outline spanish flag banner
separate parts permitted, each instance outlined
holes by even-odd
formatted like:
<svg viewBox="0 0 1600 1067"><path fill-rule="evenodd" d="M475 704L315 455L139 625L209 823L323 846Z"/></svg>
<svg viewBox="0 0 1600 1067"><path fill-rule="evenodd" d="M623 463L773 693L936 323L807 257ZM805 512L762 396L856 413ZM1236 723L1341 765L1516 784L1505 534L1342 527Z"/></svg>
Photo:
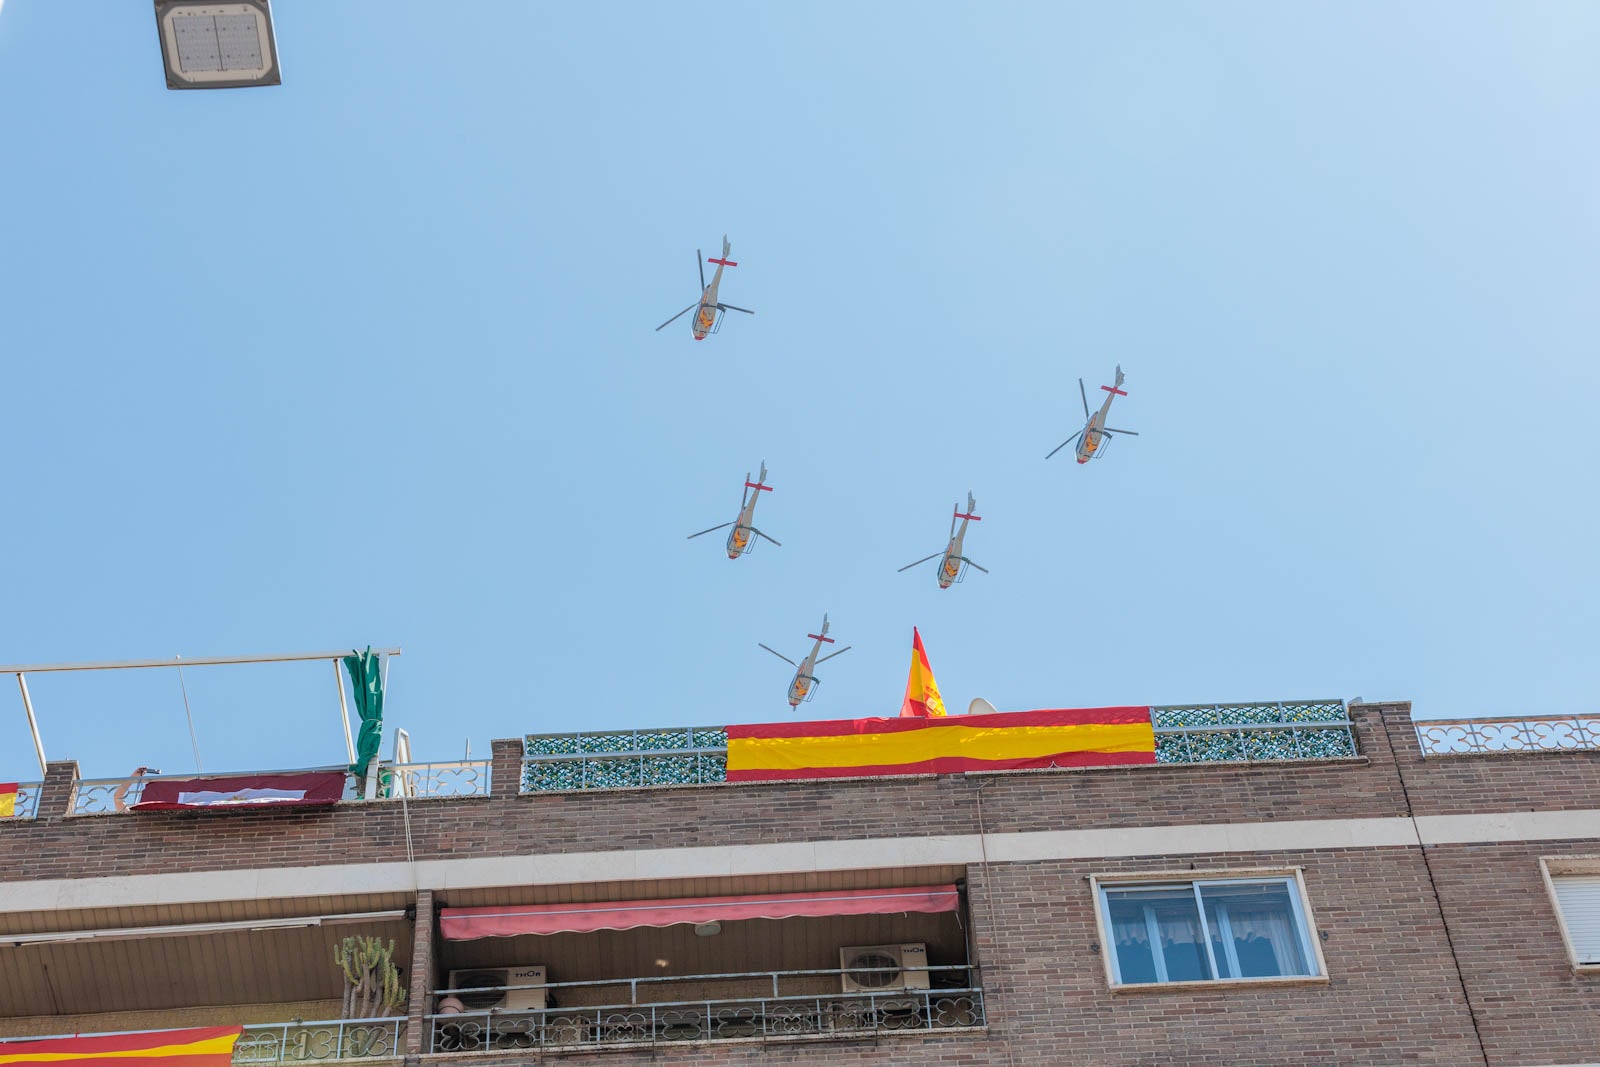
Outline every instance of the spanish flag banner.
<svg viewBox="0 0 1600 1067"><path fill-rule="evenodd" d="M0 1065L34 1067L194 1067L230 1067L235 1043L242 1032L242 1026L157 1031L138 1033L0 1042Z"/></svg>
<svg viewBox="0 0 1600 1067"><path fill-rule="evenodd" d="M942 717L947 714L930 665L918 629L914 627L912 658L906 691L900 715L904 717Z"/></svg>
<svg viewBox="0 0 1600 1067"><path fill-rule="evenodd" d="M1084 709L1057 709L933 718L908 717L728 726L727 781L756 781L898 775L1059 767L1105 766L1155 763L1154 735L1149 706Z"/></svg>
<svg viewBox="0 0 1600 1067"><path fill-rule="evenodd" d="M19 783L0 783L0 818L11 817L15 815L19 789Z"/></svg>

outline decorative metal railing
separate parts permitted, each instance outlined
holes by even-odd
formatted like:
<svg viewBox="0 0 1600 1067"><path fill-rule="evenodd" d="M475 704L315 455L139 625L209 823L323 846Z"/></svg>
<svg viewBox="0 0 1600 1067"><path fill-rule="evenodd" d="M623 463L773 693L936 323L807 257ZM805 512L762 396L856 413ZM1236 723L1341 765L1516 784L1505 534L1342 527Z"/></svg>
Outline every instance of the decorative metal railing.
<svg viewBox="0 0 1600 1067"><path fill-rule="evenodd" d="M1423 756L1472 755L1546 751L1600 751L1600 716L1574 717L1491 718L1487 719L1421 721L1413 724Z"/></svg>
<svg viewBox="0 0 1600 1067"><path fill-rule="evenodd" d="M405 1018L382 1018L245 1025L234 1049L232 1062L236 1067L404 1057Z"/></svg>
<svg viewBox="0 0 1600 1067"><path fill-rule="evenodd" d="M1274 762L1349 758L1357 755L1352 723L1342 700L1327 700L1216 705L1165 706L1152 708L1158 764L1184 764L1220 762Z"/></svg>
<svg viewBox="0 0 1600 1067"><path fill-rule="evenodd" d="M488 796L491 788L491 760L485 759L429 763L383 764L382 773L388 794L377 799L395 799L402 795L412 798L433 797Z"/></svg>
<svg viewBox="0 0 1600 1067"><path fill-rule="evenodd" d="M526 738L521 788L524 793L594 789L640 788L725 783L727 734L720 726L654 730L530 735ZM1152 707L1158 764L1322 760L1357 756L1352 724L1342 700L1324 700L1213 705Z"/></svg>
<svg viewBox="0 0 1600 1067"><path fill-rule="evenodd" d="M36 816L42 782L23 782L18 784L9 815L0 814L0 821L32 819Z"/></svg>
<svg viewBox="0 0 1600 1067"><path fill-rule="evenodd" d="M986 1024L982 989L960 988L710 999L519 1010L468 1011L427 1015L428 1051L434 1053L597 1047L623 1044L693 1042L778 1037L854 1037L898 1032L980 1027ZM839 972L781 972L786 976ZM618 983L563 983L566 987ZM765 977L728 975L698 978Z"/></svg>
<svg viewBox="0 0 1600 1067"><path fill-rule="evenodd" d="M721 783L726 781L727 734L722 727L692 727L657 730L531 735L526 738L522 792L535 792Z"/></svg>
<svg viewBox="0 0 1600 1067"><path fill-rule="evenodd" d="M380 764L375 802L400 799L402 792L409 798L436 797L488 796L491 783L491 760L485 759L431 763ZM215 773L199 772L188 774L131 778L79 780L75 784L69 813L76 815L125 811L139 802L147 782L162 777L190 779L197 777L222 778L296 772L276 770ZM347 775L342 800L355 801L362 799L366 781ZM320 767L301 770L343 770L339 767Z"/></svg>

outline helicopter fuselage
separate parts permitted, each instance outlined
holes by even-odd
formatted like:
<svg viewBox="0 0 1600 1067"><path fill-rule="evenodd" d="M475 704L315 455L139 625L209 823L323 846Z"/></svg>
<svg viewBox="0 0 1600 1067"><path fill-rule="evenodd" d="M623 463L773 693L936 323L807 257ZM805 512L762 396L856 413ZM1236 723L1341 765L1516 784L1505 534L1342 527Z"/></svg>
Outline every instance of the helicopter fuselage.
<svg viewBox="0 0 1600 1067"><path fill-rule="evenodd" d="M1103 429L1112 398L1108 396L1100 409L1091 416L1084 430L1076 449L1077 463L1083 464L1094 458L1103 443L1104 437Z"/></svg>
<svg viewBox="0 0 1600 1067"><path fill-rule="evenodd" d="M711 282L705 289L692 323L693 336L695 340L702 340L714 330L719 313L718 291L723 269L722 265L718 265Z"/></svg>
<svg viewBox="0 0 1600 1067"><path fill-rule="evenodd" d="M951 539L943 558L940 563L937 576L940 589L947 589L959 579L963 568L963 543L968 521L963 519L959 529Z"/></svg>

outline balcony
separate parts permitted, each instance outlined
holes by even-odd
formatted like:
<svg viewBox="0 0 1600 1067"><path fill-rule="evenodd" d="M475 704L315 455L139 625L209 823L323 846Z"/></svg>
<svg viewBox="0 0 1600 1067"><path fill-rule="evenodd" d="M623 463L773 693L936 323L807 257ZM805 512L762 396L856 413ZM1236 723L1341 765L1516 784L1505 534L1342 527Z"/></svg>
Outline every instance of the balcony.
<svg viewBox="0 0 1600 1067"><path fill-rule="evenodd" d="M533 793L718 784L727 782L727 733L722 727L684 727L668 729L531 735L525 738L521 792ZM1358 755L1351 722L1343 700L1304 701L1151 707L1158 765L1344 760Z"/></svg>
<svg viewBox="0 0 1600 1067"><path fill-rule="evenodd" d="M787 1039L810 1040L980 1028L986 1025L983 990L968 984L974 973L964 966L923 968L931 988L840 993L842 970L769 971L553 984L541 987L553 1002L599 1000L598 1005L510 1011L502 1010L447 1012L427 1016L426 1051L434 1053L487 1052L534 1049L570 1051L672 1043ZM510 986L436 991L445 995L503 995ZM722 987L722 997L692 996Z"/></svg>

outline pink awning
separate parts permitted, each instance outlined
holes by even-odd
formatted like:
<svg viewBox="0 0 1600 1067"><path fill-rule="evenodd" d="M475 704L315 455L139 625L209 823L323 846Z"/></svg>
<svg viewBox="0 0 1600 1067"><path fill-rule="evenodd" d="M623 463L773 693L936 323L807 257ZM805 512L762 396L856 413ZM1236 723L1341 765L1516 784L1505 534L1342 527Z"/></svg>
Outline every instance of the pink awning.
<svg viewBox="0 0 1600 1067"><path fill-rule="evenodd" d="M627 929L758 918L775 919L810 916L949 912L958 909L958 892L955 885L831 891L503 907L443 908L440 912L440 928L445 939L454 940Z"/></svg>

